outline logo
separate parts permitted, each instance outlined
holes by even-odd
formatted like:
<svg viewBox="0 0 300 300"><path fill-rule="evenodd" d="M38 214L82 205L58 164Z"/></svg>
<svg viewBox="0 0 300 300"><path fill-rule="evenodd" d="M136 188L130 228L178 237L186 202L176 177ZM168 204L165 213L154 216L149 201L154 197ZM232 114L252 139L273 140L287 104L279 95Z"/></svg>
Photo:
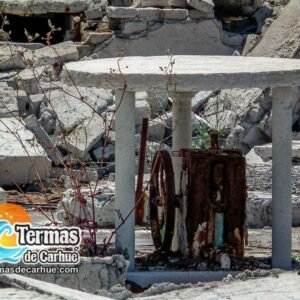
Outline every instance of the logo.
<svg viewBox="0 0 300 300"><path fill-rule="evenodd" d="M14 204L0 204L0 263L7 263L16 264L22 261L24 264L34 264L38 263L47 264L78 264L80 260L79 248L81 243L81 232L80 228L74 227L33 227L30 216L21 206Z"/></svg>
<svg viewBox="0 0 300 300"><path fill-rule="evenodd" d="M19 245L18 240L18 236L14 228L14 224L31 224L31 219L25 210L20 206L13 204L0 204L0 263L4 262L13 263L19 263L24 253L27 249L26 245Z"/></svg>

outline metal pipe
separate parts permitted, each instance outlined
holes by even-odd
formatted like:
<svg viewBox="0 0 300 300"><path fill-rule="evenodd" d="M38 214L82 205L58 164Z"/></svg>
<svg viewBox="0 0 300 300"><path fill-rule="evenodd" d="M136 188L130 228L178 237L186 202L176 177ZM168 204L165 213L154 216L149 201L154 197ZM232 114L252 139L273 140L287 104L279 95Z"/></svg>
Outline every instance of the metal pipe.
<svg viewBox="0 0 300 300"><path fill-rule="evenodd" d="M143 118L143 120L141 134L140 148L139 155L138 174L136 190L135 198L136 208L135 213L136 211L136 224L138 225L143 225L144 213L143 191L144 164L145 166L146 151L147 141L148 127L149 119L147 118Z"/></svg>

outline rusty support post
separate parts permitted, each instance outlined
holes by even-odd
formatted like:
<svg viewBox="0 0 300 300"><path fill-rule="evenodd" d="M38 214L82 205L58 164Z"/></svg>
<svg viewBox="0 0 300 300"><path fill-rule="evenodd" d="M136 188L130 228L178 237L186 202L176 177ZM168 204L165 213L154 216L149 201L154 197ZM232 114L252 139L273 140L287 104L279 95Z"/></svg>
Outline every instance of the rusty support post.
<svg viewBox="0 0 300 300"><path fill-rule="evenodd" d="M143 118L142 128L141 132L140 151L139 155L138 174L135 199L136 197L136 223L137 225L141 225L143 224L144 214L144 202L142 198L143 196L143 183L144 167L146 155L147 136L148 130L148 122L149 122L148 118Z"/></svg>
<svg viewBox="0 0 300 300"><path fill-rule="evenodd" d="M218 135L217 133L212 133L211 136L211 146L210 151L211 153L215 153L219 150Z"/></svg>

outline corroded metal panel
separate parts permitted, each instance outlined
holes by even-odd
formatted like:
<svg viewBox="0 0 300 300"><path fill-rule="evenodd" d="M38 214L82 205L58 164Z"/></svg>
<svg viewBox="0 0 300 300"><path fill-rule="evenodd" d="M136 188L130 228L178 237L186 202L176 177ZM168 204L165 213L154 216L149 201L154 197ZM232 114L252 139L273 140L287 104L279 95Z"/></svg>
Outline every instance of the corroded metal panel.
<svg viewBox="0 0 300 300"><path fill-rule="evenodd" d="M246 191L245 158L237 151L224 151L206 152L199 150L182 149L181 154L184 162L183 167L188 174L188 186L181 189L187 191L187 216L186 220L187 228L188 252L190 256L198 255L200 250L204 245L213 247L228 246L233 248L236 256L244 256L244 238L246 211L246 201L247 195Z"/></svg>

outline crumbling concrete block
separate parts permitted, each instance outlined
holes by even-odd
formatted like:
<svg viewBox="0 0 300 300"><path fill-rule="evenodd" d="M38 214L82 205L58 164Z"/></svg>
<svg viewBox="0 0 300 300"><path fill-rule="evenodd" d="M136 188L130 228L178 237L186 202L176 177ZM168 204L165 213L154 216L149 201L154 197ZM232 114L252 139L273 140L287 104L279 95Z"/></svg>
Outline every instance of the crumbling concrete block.
<svg viewBox="0 0 300 300"><path fill-rule="evenodd" d="M270 193L258 192L248 192L247 209L247 222L249 227L257 228L261 228L265 226L272 226L272 196ZM298 197L292 196L292 226L300 226L300 202Z"/></svg>
<svg viewBox="0 0 300 300"><path fill-rule="evenodd" d="M214 8L214 4L212 0L187 0L187 3L192 7L198 10L203 12L210 13L212 12Z"/></svg>
<svg viewBox="0 0 300 300"><path fill-rule="evenodd" d="M31 51L21 47L16 47L12 45L1 45L0 48L0 71L4 71L14 69L24 69L26 66L24 55L25 52Z"/></svg>
<svg viewBox="0 0 300 300"><path fill-rule="evenodd" d="M61 165L63 162L63 160L62 156L60 152L54 143L51 139L47 134L45 130L40 126L35 116L34 115L30 115L25 119L26 127L33 132L38 141L54 164L57 166Z"/></svg>
<svg viewBox="0 0 300 300"><path fill-rule="evenodd" d="M31 181L35 181L39 179L43 180L49 177L51 168L51 162L42 147L37 142L33 134L22 125L21 121L16 118L7 118L1 119L0 126L0 133L1 131L0 140L1 147L0 160L0 185L6 185L23 184Z"/></svg>
<svg viewBox="0 0 300 300"><path fill-rule="evenodd" d="M58 61L59 62L77 61L79 58L79 56L77 48L74 43L70 41L65 41L67 42L60 43L52 46L48 46L34 51L30 54L26 54L26 58L32 61L35 67L36 66L47 65L52 64Z"/></svg>
<svg viewBox="0 0 300 300"><path fill-rule="evenodd" d="M103 120L98 114L92 113L91 117L87 118L80 124L74 129L72 131L66 138L66 149L72 153L74 157L80 159L84 159L88 153L100 140L103 136L105 132L105 128Z"/></svg>
<svg viewBox="0 0 300 300"><path fill-rule="evenodd" d="M41 108L41 113L43 113L45 109L53 111L59 123L59 129L63 130L68 134L78 125L83 122L86 118L90 118L92 114L97 112L100 114L105 111L108 105L112 103L113 97L110 90L92 88L78 87L78 91L73 87L64 85L61 89L53 90L49 99L50 103L45 107L43 104Z"/></svg>
<svg viewBox="0 0 300 300"><path fill-rule="evenodd" d="M19 116L18 105L17 98L9 90L5 90L2 88L0 88L0 118L11 118L15 116Z"/></svg>
<svg viewBox="0 0 300 300"><path fill-rule="evenodd" d="M91 198L91 189L82 189L81 194L87 202L84 205L83 202L76 198L76 193L71 189L66 191L61 201L58 206L57 211L57 219L65 225L74 225L85 220L88 221L93 221L93 210L95 213L95 221L99 227L105 227L109 226L113 227L115 220L115 209L114 196L115 190L114 183L110 182L106 184L101 185L101 188L97 189L95 193L94 199Z"/></svg>
<svg viewBox="0 0 300 300"><path fill-rule="evenodd" d="M38 68L29 69L25 69L20 72L15 78L16 82L17 82L18 88L25 91L27 95L37 94L41 93L40 82L41 77L44 71L44 67L36 67Z"/></svg>
<svg viewBox="0 0 300 300"><path fill-rule="evenodd" d="M30 98L29 114L34 114L32 115L38 116L39 114L40 107L43 102L44 102L46 98L45 94L34 94L36 95L31 95Z"/></svg>
<svg viewBox="0 0 300 300"><path fill-rule="evenodd" d="M262 39L249 55L250 56L258 56L279 57L292 58L296 56L299 50L299 46L300 32L299 30L300 26L299 13L300 15L300 6L298 0L291 0L288 5L284 8L282 12L279 16L272 24L265 34Z"/></svg>

